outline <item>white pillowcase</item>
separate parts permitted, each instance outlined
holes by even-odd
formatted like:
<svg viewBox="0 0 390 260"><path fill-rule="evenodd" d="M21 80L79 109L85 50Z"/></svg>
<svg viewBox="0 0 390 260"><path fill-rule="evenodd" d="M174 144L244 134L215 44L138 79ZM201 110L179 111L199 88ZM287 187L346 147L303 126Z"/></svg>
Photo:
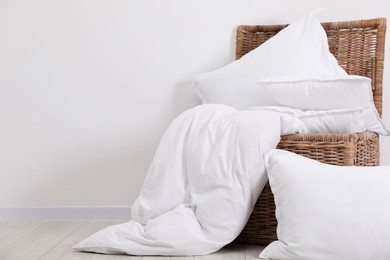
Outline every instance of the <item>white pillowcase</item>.
<svg viewBox="0 0 390 260"><path fill-rule="evenodd" d="M371 86L371 80L365 77L357 76L330 77L324 76L318 77L296 76L283 76L281 77L268 78L258 81L259 86L263 91L273 105L290 107L305 110L320 110L341 109L350 108L363 110L365 126L366 129L383 135L389 135L389 131L385 129L385 127L382 122L375 107Z"/></svg>
<svg viewBox="0 0 390 260"><path fill-rule="evenodd" d="M341 109L321 111L310 110L308 111L303 111L299 109L295 109L287 107L275 106L266 106L262 107L254 107L250 109L258 109L275 111L280 113L284 113L296 118L301 122L300 133L332 133L347 134L351 133L362 132L366 130L364 120L364 114L363 110L359 109Z"/></svg>
<svg viewBox="0 0 390 260"><path fill-rule="evenodd" d="M305 110L324 110L362 107L370 105L372 100L371 79L360 76L352 76L348 75L340 77L326 76L303 76L289 76L269 77L258 81L258 87L264 90L273 105L283 106Z"/></svg>
<svg viewBox="0 0 390 260"><path fill-rule="evenodd" d="M282 75L308 75L316 74L338 76L344 76L348 74L339 66L336 59L329 51L328 40L325 31L316 17L318 11L314 11L284 29L260 46L241 58L215 71L199 75L189 80L189 83L193 86L197 93L204 103L219 103L229 105L239 109L244 109L254 106L275 105L270 103L268 97L263 93L263 89L258 87L256 83L259 79L266 77L272 77Z"/></svg>
<svg viewBox="0 0 390 260"><path fill-rule="evenodd" d="M272 191L274 195L278 222L277 232L278 240L267 246L260 254L260 258L278 259L321 260L344 260L348 259L361 260L372 259L385 260L390 259L390 208L389 204L390 196L390 166L378 167L346 167L326 165L283 150L272 150L266 154L266 166Z"/></svg>
<svg viewBox="0 0 390 260"><path fill-rule="evenodd" d="M343 109L339 110L319 111L306 111L298 118L302 121L306 128L307 133L330 133L347 134L351 133L362 132L366 130L364 119L364 115L363 110L359 109Z"/></svg>

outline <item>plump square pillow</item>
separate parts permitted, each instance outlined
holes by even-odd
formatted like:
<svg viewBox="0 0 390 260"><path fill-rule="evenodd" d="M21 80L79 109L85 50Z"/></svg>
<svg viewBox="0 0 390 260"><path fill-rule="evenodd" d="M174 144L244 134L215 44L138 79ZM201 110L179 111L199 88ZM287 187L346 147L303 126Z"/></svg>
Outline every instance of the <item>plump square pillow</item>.
<svg viewBox="0 0 390 260"><path fill-rule="evenodd" d="M258 81L259 87L264 91L264 95L268 97L269 102L277 106L284 106L304 110L320 110L343 109L349 108L352 109L359 109L363 110L364 123L366 129L383 135L389 135L389 131L385 127L379 116L374 104L370 78L355 76L330 77L326 76L301 76L295 75L293 76L282 76L270 78L266 78Z"/></svg>
<svg viewBox="0 0 390 260"><path fill-rule="evenodd" d="M363 260L372 259L385 260L390 259L390 170L390 166L376 167L347 167L327 165L283 150L272 150L266 154L266 167L276 206L276 215L278 222L277 233L278 241L274 241L261 252L260 258L299 260Z"/></svg>
<svg viewBox="0 0 390 260"><path fill-rule="evenodd" d="M330 53L326 33L316 16L319 11L314 11L296 22L288 26L266 42L241 58L215 71L198 75L188 81L193 86L197 93L204 103L219 103L229 105L239 109L244 109L254 106L272 105L263 91L256 83L260 78L284 75L313 75L343 76L347 74L338 64L334 56Z"/></svg>

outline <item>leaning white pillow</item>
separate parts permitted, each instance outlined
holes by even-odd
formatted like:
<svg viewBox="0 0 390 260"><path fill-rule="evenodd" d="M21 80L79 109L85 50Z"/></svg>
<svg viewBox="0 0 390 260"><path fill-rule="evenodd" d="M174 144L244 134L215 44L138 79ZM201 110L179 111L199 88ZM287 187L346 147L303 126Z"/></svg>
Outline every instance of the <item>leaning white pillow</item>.
<svg viewBox="0 0 390 260"><path fill-rule="evenodd" d="M385 260L390 259L390 202L390 166L376 167L361 167L331 166L282 150L272 150L266 154L266 167L276 206L276 215L278 222L277 233L278 241L273 242L261 252L260 258L278 259L321 260L372 259Z"/></svg>
<svg viewBox="0 0 390 260"><path fill-rule="evenodd" d="M320 111L316 111L312 110L306 111L298 117L302 122L306 129L307 133L327 133L348 134L353 133L362 132L366 130L364 119L364 111L361 109L335 109L337 110Z"/></svg>
<svg viewBox="0 0 390 260"><path fill-rule="evenodd" d="M299 121L302 125L299 129L299 133L330 133L347 134L361 132L366 130L364 119L364 111L361 109L345 109L325 110L319 111L315 110L303 111L303 110L280 106L265 106L263 107L252 107L253 110L268 110L289 115Z"/></svg>
<svg viewBox="0 0 390 260"><path fill-rule="evenodd" d="M256 84L260 78L291 74L297 75L318 74L334 76L343 76L348 74L339 66L337 61L334 56L330 53L326 33L316 16L318 12L317 10L309 14L282 30L276 35L258 47L241 58L217 70L211 72L198 75L189 80L190 85L194 88L198 95L204 103L216 103L225 104L240 109L246 109L252 106L256 106L273 105Z"/></svg>
<svg viewBox="0 0 390 260"><path fill-rule="evenodd" d="M305 110L325 110L350 108L355 109L362 109L364 117L365 125L366 129L384 135L389 135L390 133L385 127L379 116L374 104L370 79L362 76L344 76L340 77L318 76L295 76L284 76L264 78L258 82L258 87L262 90L264 94L274 106L283 106Z"/></svg>

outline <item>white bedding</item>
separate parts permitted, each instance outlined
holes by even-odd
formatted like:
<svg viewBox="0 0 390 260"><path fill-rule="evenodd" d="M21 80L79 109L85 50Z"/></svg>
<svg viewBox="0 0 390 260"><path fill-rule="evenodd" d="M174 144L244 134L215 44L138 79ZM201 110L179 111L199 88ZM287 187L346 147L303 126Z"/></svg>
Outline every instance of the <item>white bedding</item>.
<svg viewBox="0 0 390 260"><path fill-rule="evenodd" d="M200 255L215 252L235 238L245 225L255 203L267 180L263 158L265 152L275 147L279 143L283 121L289 125L289 131L296 131L291 128L293 119L274 111L259 110L239 111L224 105L201 105L185 112L175 119L161 140L139 196L132 208L132 220L126 223L108 227L87 238L74 247L76 250L104 253L122 253L134 255Z"/></svg>

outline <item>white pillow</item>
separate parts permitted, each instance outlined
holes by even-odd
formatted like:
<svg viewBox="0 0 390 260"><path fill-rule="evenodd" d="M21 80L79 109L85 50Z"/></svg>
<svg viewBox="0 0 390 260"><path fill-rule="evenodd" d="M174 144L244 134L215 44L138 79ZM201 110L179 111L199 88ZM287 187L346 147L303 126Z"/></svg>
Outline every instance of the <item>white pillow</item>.
<svg viewBox="0 0 390 260"><path fill-rule="evenodd" d="M229 64L215 71L199 75L189 80L189 83L193 86L197 93L204 103L219 103L229 105L239 109L244 109L255 106L273 105L264 94L262 89L255 84L260 78L284 75L300 75L317 74L339 76L343 76L347 74L338 64L334 56L330 53L326 34L318 19L316 17L318 11L315 11L287 27L263 44L240 59Z"/></svg>
<svg viewBox="0 0 390 260"><path fill-rule="evenodd" d="M389 135L389 131L385 129L385 127L382 122L375 107L371 86L371 79L359 76L351 76L347 75L342 77L333 77L323 76L319 77L297 76L286 76L270 78L266 78L258 81L259 86L268 98L270 103L277 106L285 106L305 110L320 110L341 109L350 108L363 110L365 125L365 129L384 135Z"/></svg>
<svg viewBox="0 0 390 260"><path fill-rule="evenodd" d="M348 75L344 76L304 76L289 76L269 77L258 81L258 87L263 89L268 98L273 105L283 106L305 110L324 110L363 107L371 104L372 99L371 80L368 78L360 76L352 76Z"/></svg>
<svg viewBox="0 0 390 260"><path fill-rule="evenodd" d="M327 165L283 150L272 150L266 154L266 166L272 191L274 195L276 207L276 215L278 222L277 232L278 240L271 243L260 253L260 258L278 259L321 260L347 260L352 259L361 260L372 259L385 260L390 259L390 208L389 204L390 196L390 166L378 167L347 167Z"/></svg>
<svg viewBox="0 0 390 260"><path fill-rule="evenodd" d="M364 117L364 111L361 109L342 109L319 111L311 110L307 111L303 111L299 109L295 109L287 107L277 106L266 106L262 107L253 107L250 109L259 109L275 111L281 113L287 114L298 119L303 126L298 129L300 129L299 133L332 133L347 134L351 133L362 132L366 130L365 126Z"/></svg>
<svg viewBox="0 0 390 260"><path fill-rule="evenodd" d="M341 110L318 111L306 111L298 117L303 123L308 133L330 133L347 134L351 133L362 132L366 130L364 119L363 110L361 109L339 109Z"/></svg>

